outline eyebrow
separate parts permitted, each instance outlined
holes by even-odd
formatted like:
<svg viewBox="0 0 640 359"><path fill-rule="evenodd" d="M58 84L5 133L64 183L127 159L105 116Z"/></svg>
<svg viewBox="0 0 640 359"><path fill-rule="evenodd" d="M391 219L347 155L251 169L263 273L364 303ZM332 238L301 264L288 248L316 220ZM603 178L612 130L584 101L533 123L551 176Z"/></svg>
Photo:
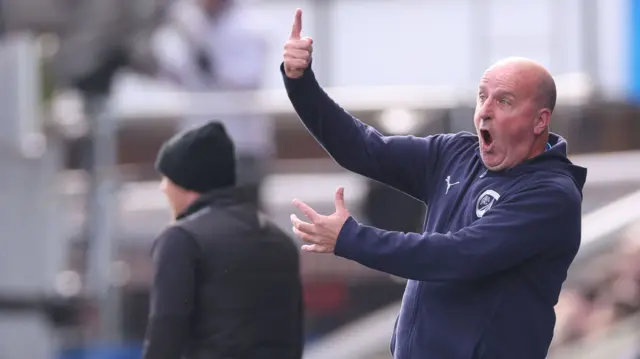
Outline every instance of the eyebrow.
<svg viewBox="0 0 640 359"><path fill-rule="evenodd" d="M516 97L514 93L509 91L497 91L497 94L501 96L506 96L514 98Z"/></svg>
<svg viewBox="0 0 640 359"><path fill-rule="evenodd" d="M498 90L497 92L496 90L496 95L500 97L504 97L505 96L509 97L516 98L516 95L512 92L505 90ZM478 89L478 92L486 92L486 88L482 86L481 85Z"/></svg>

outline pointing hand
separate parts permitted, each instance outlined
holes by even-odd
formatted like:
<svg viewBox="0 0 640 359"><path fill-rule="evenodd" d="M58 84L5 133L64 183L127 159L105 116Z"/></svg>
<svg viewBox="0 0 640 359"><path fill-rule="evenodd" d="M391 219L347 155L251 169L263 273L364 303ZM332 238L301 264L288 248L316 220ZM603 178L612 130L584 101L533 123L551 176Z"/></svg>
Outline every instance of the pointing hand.
<svg viewBox="0 0 640 359"><path fill-rule="evenodd" d="M285 75L290 78L293 79L301 77L310 64L313 47L312 48L313 41L310 37L301 38L302 24L302 9L296 9L294 20L292 27L290 36L284 47L284 51L283 55L284 59L284 65Z"/></svg>

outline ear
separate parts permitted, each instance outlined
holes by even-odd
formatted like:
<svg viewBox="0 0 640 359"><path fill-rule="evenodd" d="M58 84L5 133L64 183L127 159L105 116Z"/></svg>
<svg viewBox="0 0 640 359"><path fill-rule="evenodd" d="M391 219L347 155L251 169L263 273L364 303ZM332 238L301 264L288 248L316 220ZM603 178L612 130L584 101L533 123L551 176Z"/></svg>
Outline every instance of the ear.
<svg viewBox="0 0 640 359"><path fill-rule="evenodd" d="M535 134L538 135L542 134L544 131L548 129L550 122L551 116L551 112L548 108L544 108L539 111L537 116L534 122L534 126L533 129Z"/></svg>

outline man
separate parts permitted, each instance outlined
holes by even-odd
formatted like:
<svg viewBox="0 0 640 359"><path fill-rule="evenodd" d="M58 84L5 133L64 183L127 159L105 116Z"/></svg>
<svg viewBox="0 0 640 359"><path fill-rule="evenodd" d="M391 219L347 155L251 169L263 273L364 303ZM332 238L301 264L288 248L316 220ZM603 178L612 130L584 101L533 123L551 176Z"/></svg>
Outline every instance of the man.
<svg viewBox="0 0 640 359"><path fill-rule="evenodd" d="M155 165L162 176L162 188L171 206L175 222L163 231L154 243L153 252L154 273L151 292L150 313L143 358L151 359L258 358L301 358L303 311L298 251L291 238L262 217L244 189L234 187L236 179L234 146L222 125L214 121L174 136L162 146Z"/></svg>
<svg viewBox="0 0 640 359"><path fill-rule="evenodd" d="M344 188L336 192L336 212L328 216L321 215L297 199L293 202L312 222L307 224L292 214L293 231L308 244L302 248L310 252L330 253L359 262L365 266L409 279L391 343L391 350L395 358L498 359L544 359L552 338L555 319L554 308L569 267L580 245L582 188L586 178L586 169L573 166L566 156L567 144L563 138L548 131L556 99L555 81L543 67L527 59L506 59L489 68L480 81L474 120L477 136L467 133L434 135L423 138L408 136L385 136L351 116L330 99L318 84L311 69L312 39L301 37L301 13L297 10L290 38L286 43L281 69L289 98L303 123L336 161L345 168L396 188L427 203L428 211L423 234L385 231L359 224L349 213L344 204Z"/></svg>

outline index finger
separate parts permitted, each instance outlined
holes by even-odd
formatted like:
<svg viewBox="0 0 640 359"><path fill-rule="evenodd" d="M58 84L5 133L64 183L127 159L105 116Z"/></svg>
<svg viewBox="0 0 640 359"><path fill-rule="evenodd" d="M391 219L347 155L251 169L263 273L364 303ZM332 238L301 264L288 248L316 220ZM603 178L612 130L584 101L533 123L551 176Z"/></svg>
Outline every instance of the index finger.
<svg viewBox="0 0 640 359"><path fill-rule="evenodd" d="M304 213L306 217L308 217L311 221L313 223L317 222L317 221L321 216L314 210L311 207L297 199L294 199L293 202L294 206L295 206Z"/></svg>
<svg viewBox="0 0 640 359"><path fill-rule="evenodd" d="M295 13L294 17L294 21L292 27L290 37L290 39L298 40L301 38L302 24L302 10L298 8Z"/></svg>

